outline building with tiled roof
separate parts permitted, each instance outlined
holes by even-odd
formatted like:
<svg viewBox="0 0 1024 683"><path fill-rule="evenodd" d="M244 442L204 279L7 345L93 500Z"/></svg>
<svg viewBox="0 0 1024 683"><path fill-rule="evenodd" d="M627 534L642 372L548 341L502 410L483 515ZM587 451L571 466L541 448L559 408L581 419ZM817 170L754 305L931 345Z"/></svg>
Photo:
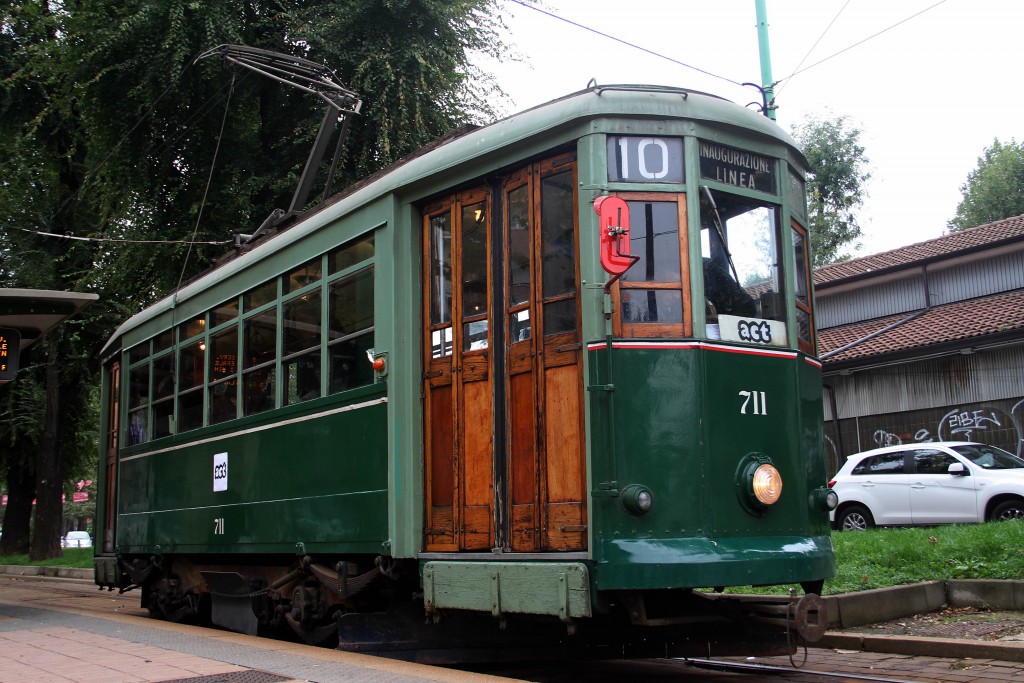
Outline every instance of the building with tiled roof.
<svg viewBox="0 0 1024 683"><path fill-rule="evenodd" d="M984 441L1024 455L1024 216L1017 216L886 252L821 267L815 270L816 320L826 393L826 428L835 469L844 456L878 446L945 439Z"/></svg>

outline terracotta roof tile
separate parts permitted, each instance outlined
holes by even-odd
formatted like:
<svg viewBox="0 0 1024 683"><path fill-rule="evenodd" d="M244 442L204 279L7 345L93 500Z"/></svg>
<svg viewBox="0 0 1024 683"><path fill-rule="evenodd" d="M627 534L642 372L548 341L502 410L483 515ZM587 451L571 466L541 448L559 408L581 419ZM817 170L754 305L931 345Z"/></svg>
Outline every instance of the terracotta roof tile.
<svg viewBox="0 0 1024 683"><path fill-rule="evenodd" d="M1000 241L1015 238L1024 238L1024 214L957 232L930 240L888 251L819 267L814 270L814 283L819 287L831 282L864 275L871 272L901 266L908 266L917 262Z"/></svg>
<svg viewBox="0 0 1024 683"><path fill-rule="evenodd" d="M1024 332L1024 289L937 306L906 323L827 359L825 364L854 360L915 349L923 355L927 355L929 346L1014 331ZM819 351L823 355L910 316L914 313L909 312L886 317L819 330Z"/></svg>

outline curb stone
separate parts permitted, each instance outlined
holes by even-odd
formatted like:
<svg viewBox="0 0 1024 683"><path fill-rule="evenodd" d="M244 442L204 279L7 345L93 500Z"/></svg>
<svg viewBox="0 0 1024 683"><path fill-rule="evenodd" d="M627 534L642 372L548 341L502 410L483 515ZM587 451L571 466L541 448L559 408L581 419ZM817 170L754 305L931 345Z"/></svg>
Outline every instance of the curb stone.
<svg viewBox="0 0 1024 683"><path fill-rule="evenodd" d="M978 607L993 610L1024 610L1024 581L1006 580L953 580L928 582L824 597L828 612L830 629L821 640L810 645L815 648L856 650L868 652L917 656L993 659L1004 661L1024 662L1024 641L990 641L899 635L880 635L844 632L840 630L890 621L935 611L943 607Z"/></svg>

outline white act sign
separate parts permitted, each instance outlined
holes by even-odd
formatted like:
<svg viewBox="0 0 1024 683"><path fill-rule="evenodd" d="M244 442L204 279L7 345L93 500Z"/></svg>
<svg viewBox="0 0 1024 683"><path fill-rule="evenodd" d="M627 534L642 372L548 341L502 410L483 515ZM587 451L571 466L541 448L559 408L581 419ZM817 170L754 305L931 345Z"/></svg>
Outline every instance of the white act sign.
<svg viewBox="0 0 1024 683"><path fill-rule="evenodd" d="M224 452L213 455L213 492L226 491L228 487L228 453Z"/></svg>

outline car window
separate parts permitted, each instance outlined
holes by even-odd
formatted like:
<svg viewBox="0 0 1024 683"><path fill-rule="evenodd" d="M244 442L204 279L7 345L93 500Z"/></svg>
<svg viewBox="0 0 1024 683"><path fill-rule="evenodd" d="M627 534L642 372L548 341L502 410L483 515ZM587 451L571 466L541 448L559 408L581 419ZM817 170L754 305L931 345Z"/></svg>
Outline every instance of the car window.
<svg viewBox="0 0 1024 683"><path fill-rule="evenodd" d="M950 448L967 458L977 465L985 469L1017 469L1024 468L1024 460L1001 449L992 446L982 445L957 445Z"/></svg>
<svg viewBox="0 0 1024 683"><path fill-rule="evenodd" d="M948 474L948 467L952 464L959 462L955 457L945 452L933 449L914 450L912 458L917 474Z"/></svg>
<svg viewBox="0 0 1024 683"><path fill-rule="evenodd" d="M898 452L877 455L866 458L855 467L851 473L854 475L904 474L904 452Z"/></svg>

